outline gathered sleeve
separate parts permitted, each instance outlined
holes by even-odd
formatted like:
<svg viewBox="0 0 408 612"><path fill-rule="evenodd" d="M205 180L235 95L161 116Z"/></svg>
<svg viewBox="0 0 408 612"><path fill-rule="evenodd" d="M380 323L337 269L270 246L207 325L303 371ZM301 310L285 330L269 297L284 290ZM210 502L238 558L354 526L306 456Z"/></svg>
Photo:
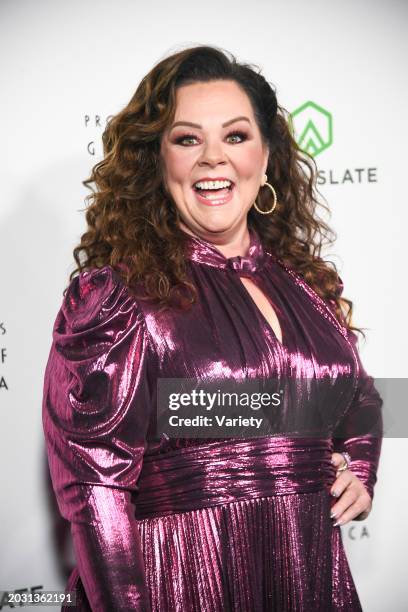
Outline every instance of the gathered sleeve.
<svg viewBox="0 0 408 612"><path fill-rule="evenodd" d="M43 426L51 478L61 514L70 522L74 549L79 574L92 610L115 612L125 610L150 611L141 545L133 504L133 494L138 492L137 482L142 466L151 407L148 368L148 344L144 318L137 303L111 267L106 267L82 273L71 281L53 327L53 340L45 372L43 400Z"/></svg>
<svg viewBox="0 0 408 612"><path fill-rule="evenodd" d="M383 401L375 385L373 377L368 375L361 360L357 344L358 340L357 335L347 328L347 337L353 349L358 363L357 380L357 387L351 405L333 433L334 452L348 452L351 458L351 464L350 468L364 484L372 500L373 499L382 444L383 434L383 420L382 411ZM343 292L343 282L339 278L338 296Z"/></svg>

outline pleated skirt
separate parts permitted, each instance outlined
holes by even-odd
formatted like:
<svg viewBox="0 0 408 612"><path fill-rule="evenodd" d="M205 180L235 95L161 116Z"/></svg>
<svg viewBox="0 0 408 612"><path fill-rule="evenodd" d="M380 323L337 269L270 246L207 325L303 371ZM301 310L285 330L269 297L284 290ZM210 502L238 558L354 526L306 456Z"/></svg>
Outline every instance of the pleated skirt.
<svg viewBox="0 0 408 612"><path fill-rule="evenodd" d="M145 565L146 579L150 595L152 612L335 612L356 612L362 609L344 549L340 527L334 527L330 515L331 498L326 489L317 492L297 493L241 500L205 508L138 520ZM66 588L77 592L77 611L89 612L90 608L78 574L75 569Z"/></svg>

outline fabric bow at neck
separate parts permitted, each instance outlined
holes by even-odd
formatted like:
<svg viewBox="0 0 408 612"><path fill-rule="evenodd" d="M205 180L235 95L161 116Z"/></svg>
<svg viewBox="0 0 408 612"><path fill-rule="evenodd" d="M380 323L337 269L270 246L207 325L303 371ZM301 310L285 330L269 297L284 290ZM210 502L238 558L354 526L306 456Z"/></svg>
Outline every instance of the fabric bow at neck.
<svg viewBox="0 0 408 612"><path fill-rule="evenodd" d="M235 256L227 258L221 253L213 243L202 238L188 234L189 242L189 257L192 261L221 269L226 269L237 273L242 276L250 276L261 269L265 260L265 253L260 239L255 230L249 229L250 239L250 244L246 256Z"/></svg>

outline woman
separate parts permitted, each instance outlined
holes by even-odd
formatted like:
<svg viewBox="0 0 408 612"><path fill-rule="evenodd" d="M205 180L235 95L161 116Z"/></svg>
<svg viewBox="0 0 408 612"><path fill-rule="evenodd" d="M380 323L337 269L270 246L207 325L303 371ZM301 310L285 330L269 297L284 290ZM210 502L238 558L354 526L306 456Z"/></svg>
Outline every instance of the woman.
<svg viewBox="0 0 408 612"><path fill-rule="evenodd" d="M45 376L43 418L51 475L60 511L70 521L77 564L67 588L76 591L78 610L228 611L361 610L360 603L344 552L339 525L366 518L370 512L381 446L381 399L359 360L351 319L352 302L341 297L342 283L336 272L319 256L324 236L330 229L316 217L315 170L312 161L298 149L272 87L254 67L240 64L215 47L198 46L165 58L143 79L128 106L111 120L103 136L105 155L85 184L97 184L86 216L88 228L74 254L77 265L55 323L51 351ZM312 388L301 386L289 409L303 415L317 397L317 382L330 381L323 404L329 431L319 436L300 431L250 438L170 438L155 432L157 384L161 379L244 380L274 378L285 387L289 381L312 380Z"/></svg>

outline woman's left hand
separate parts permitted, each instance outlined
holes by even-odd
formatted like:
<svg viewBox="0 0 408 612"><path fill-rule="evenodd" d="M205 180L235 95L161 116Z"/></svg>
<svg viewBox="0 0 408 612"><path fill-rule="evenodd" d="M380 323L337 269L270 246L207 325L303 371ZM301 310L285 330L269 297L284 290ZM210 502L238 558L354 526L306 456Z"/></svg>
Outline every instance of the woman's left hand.
<svg viewBox="0 0 408 612"><path fill-rule="evenodd" d="M336 478L331 488L331 494L338 499L331 509L331 518L335 519L334 526L343 525L352 520L364 520L370 513L372 506L372 500L363 483L349 468L345 470L336 472ZM332 461L337 469L344 465L345 459L340 453L336 452L332 454Z"/></svg>

